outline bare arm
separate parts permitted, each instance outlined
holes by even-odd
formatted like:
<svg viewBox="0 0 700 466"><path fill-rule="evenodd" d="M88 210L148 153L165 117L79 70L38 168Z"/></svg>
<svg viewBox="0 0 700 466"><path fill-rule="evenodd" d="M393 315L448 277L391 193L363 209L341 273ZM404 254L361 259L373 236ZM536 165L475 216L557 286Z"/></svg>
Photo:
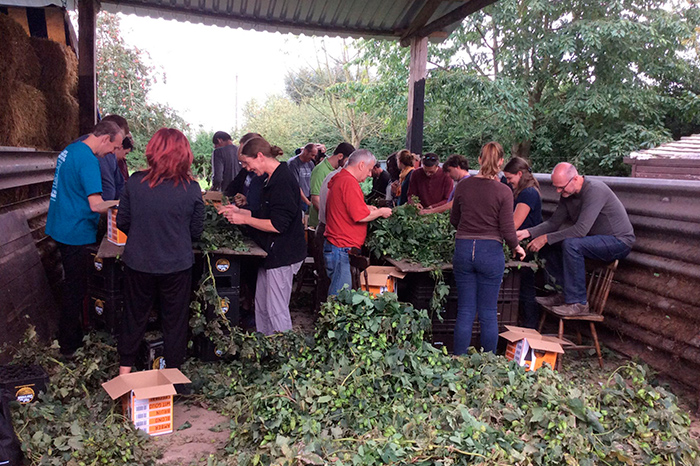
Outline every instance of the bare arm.
<svg viewBox="0 0 700 466"><path fill-rule="evenodd" d="M110 206L100 205L105 203L101 194L97 193L96 194L92 194L88 196L89 205L91 210L96 213L102 214L106 214Z"/></svg>
<svg viewBox="0 0 700 466"><path fill-rule="evenodd" d="M304 192L303 192L300 187L300 192L302 201L308 205L310 205L312 204L310 200L305 196Z"/></svg>
<svg viewBox="0 0 700 466"><path fill-rule="evenodd" d="M441 213L452 209L453 201L450 201L446 203L438 206L427 209L423 209L419 211L419 214L424 215L437 213Z"/></svg>
<svg viewBox="0 0 700 466"><path fill-rule="evenodd" d="M372 221L380 217L387 218L392 215L392 209L385 207L383 208L374 209L374 210L370 209L370 212L368 216L358 221L362 223L367 223Z"/></svg>
<svg viewBox="0 0 700 466"><path fill-rule="evenodd" d="M311 202L314 207L317 210L315 211L320 211L320 196L318 195L311 195Z"/></svg>
<svg viewBox="0 0 700 466"><path fill-rule="evenodd" d="M513 217L514 217L514 223L516 230L519 229L522 224L527 217L531 209L527 204L520 202L522 203L518 203L515 209Z"/></svg>
<svg viewBox="0 0 700 466"><path fill-rule="evenodd" d="M263 219L252 217L251 211L244 209L239 209L238 207L231 205L223 206L218 210L220 214L224 215L232 224L241 225L248 225L260 231L274 233L280 233L273 225L270 219Z"/></svg>

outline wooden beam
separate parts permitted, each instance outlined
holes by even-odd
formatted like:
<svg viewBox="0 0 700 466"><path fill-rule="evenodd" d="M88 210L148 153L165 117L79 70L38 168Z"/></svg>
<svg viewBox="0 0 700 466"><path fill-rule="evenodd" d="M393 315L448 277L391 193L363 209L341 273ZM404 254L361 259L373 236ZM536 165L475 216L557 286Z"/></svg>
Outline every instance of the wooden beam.
<svg viewBox="0 0 700 466"><path fill-rule="evenodd" d="M410 45L410 40L405 39L426 25L430 19L442 2L442 0L428 0L416 16L400 40L401 46L405 47Z"/></svg>
<svg viewBox="0 0 700 466"><path fill-rule="evenodd" d="M429 36L433 33L441 30L456 22L460 22L469 15L476 12L489 5L493 4L497 0L471 0L460 6L432 22L424 26L409 36L405 37L405 39L410 39L414 37L424 37Z"/></svg>
<svg viewBox="0 0 700 466"><path fill-rule="evenodd" d="M427 51L428 37L415 37L411 39L410 48L409 83L407 136L406 145L407 149L414 153L422 154L423 142L424 105L427 58Z"/></svg>
<svg viewBox="0 0 700 466"><path fill-rule="evenodd" d="M98 3L94 0L80 0L78 4L79 48L79 64L78 69L79 73L78 90L79 114L79 126L81 135L86 134L92 131L97 121L96 78L96 47L95 43L96 31L96 16L99 9Z"/></svg>

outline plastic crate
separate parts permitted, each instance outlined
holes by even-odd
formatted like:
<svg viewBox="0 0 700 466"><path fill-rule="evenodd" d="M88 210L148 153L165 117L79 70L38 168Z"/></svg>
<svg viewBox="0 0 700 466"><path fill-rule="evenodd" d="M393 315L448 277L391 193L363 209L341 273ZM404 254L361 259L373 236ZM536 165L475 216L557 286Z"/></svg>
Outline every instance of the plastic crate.
<svg viewBox="0 0 700 466"><path fill-rule="evenodd" d="M238 288L223 290L217 289L219 296L222 300L228 299L227 309L224 307L226 316L231 326L238 326L240 322L240 296ZM197 357L203 361L216 361L220 359L221 355L217 351L213 342L203 334L196 336L194 343L194 350ZM214 306L208 306L205 310L205 316L208 322L216 317ZM221 304L223 309L224 303Z"/></svg>
<svg viewBox="0 0 700 466"><path fill-rule="evenodd" d="M109 293L122 293L124 284L124 274L123 263L115 258L99 258L95 252L91 256L88 281L88 285L91 290L97 290Z"/></svg>
<svg viewBox="0 0 700 466"><path fill-rule="evenodd" d="M148 332L145 336L139 351L139 356L137 359L137 368L140 370L157 370L166 368L167 362L164 357L164 342L162 334L159 332Z"/></svg>
<svg viewBox="0 0 700 466"><path fill-rule="evenodd" d="M115 336L119 334L121 328L121 324L124 308L124 300L121 292L109 292L104 290L92 289L89 292L89 302L88 315L91 326L97 329L106 331Z"/></svg>
<svg viewBox="0 0 700 466"><path fill-rule="evenodd" d="M41 366L35 365L2 365L0 368L0 394L7 400L15 400L22 404L26 404L35 400L38 393L46 390L49 381L49 377Z"/></svg>

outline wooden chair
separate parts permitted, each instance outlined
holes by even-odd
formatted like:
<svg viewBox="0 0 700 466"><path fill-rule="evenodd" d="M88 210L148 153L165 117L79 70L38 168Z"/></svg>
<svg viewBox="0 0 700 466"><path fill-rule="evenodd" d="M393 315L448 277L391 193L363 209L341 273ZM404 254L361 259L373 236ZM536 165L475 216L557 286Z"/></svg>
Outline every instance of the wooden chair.
<svg viewBox="0 0 700 466"><path fill-rule="evenodd" d="M617 260L609 264L598 265L589 272L587 291L587 299L589 306L589 313L580 315L560 315L550 306L540 306L543 311L538 330L541 332L548 313L559 319L558 337L564 340L564 321L589 322L590 330L594 345L582 345L580 329L576 328L577 336L577 344L565 339L569 344L565 345L563 349L579 351L595 348L598 358L599 366L603 368L603 361L597 334L595 327L595 322L600 322L604 320L603 314L612 283L613 277L618 265ZM557 369L561 369L561 356L557 365Z"/></svg>
<svg viewBox="0 0 700 466"><path fill-rule="evenodd" d="M361 289L361 274L364 275L365 283L368 283L368 274L366 269L370 266L370 258L366 256L363 256L361 251L353 249L348 253L350 265L351 266L352 288L357 290Z"/></svg>

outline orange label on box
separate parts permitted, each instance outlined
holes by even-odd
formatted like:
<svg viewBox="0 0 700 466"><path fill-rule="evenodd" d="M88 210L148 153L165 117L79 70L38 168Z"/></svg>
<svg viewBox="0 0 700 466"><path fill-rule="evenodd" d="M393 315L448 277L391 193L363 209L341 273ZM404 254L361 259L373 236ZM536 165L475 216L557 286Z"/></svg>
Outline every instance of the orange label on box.
<svg viewBox="0 0 700 466"><path fill-rule="evenodd" d="M164 416L160 417L152 418L149 419L149 425L160 424L165 423L169 423L171 419L172 418L168 415L169 416Z"/></svg>
<svg viewBox="0 0 700 466"><path fill-rule="evenodd" d="M155 403L151 402L150 404L149 402L148 408L151 410L162 408L167 408L170 406L170 402L159 402Z"/></svg>
<svg viewBox="0 0 700 466"><path fill-rule="evenodd" d="M163 409L153 410L149 412L149 416L157 416L170 415L171 411L170 408L165 408L167 409Z"/></svg>
<svg viewBox="0 0 700 466"><path fill-rule="evenodd" d="M148 433L151 434L166 433L172 430L172 426L169 422L168 424L163 424L150 426L148 429Z"/></svg>

